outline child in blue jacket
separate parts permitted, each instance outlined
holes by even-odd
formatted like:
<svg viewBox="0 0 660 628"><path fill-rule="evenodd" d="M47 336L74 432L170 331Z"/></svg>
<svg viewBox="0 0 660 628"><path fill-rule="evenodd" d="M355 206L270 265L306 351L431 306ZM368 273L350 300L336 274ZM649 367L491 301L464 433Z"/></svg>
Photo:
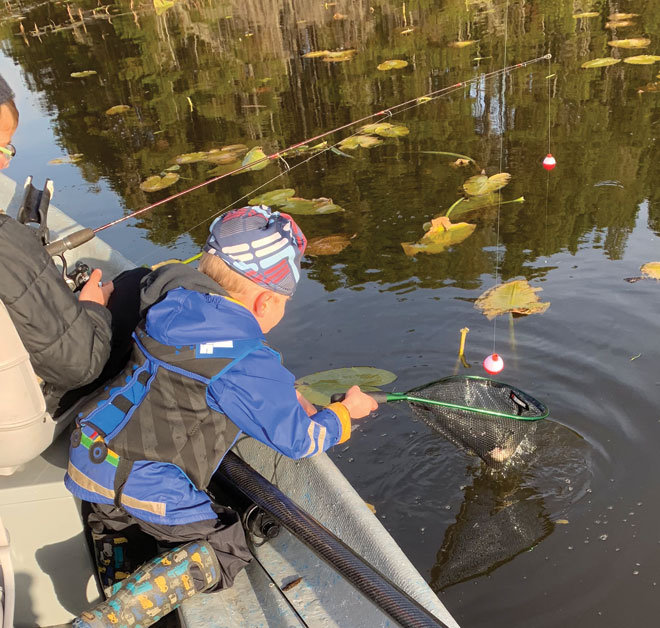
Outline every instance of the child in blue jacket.
<svg viewBox="0 0 660 628"><path fill-rule="evenodd" d="M182 264L165 265L144 277L141 287L142 321L134 331L132 357L122 373L85 405L76 422L65 483L70 492L91 505L90 526L118 531L135 523L154 538L167 542L206 541L204 557L215 576L203 578L191 571L190 596L201 589L231 587L235 576L250 560L240 520L234 511L212 503L205 490L223 458L242 433L249 435L287 456L297 458L310 457L350 438L351 420L361 418L377 408L376 402L354 385L343 400L318 411L295 391L293 375L282 365L280 355L266 344L264 335L279 323L300 277L300 260L307 242L302 232L290 216L262 207L244 207L222 215L212 223L198 271ZM133 617L144 627L145 617Z"/></svg>

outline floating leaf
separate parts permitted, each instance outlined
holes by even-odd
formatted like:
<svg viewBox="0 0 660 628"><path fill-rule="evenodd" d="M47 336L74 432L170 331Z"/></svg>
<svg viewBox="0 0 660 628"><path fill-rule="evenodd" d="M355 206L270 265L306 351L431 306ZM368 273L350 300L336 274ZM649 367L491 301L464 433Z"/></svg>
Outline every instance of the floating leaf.
<svg viewBox="0 0 660 628"><path fill-rule="evenodd" d="M475 307L483 312L489 320L499 315L510 312L522 315L545 312L551 306L549 302L542 303L535 293L543 289L539 287L533 287L525 280L513 280L506 283L497 285L489 289L480 296L475 303Z"/></svg>
<svg viewBox="0 0 660 628"><path fill-rule="evenodd" d="M624 63L640 65L649 65L660 61L660 56L656 55L638 55L622 59Z"/></svg>
<svg viewBox="0 0 660 628"><path fill-rule="evenodd" d="M124 113L132 108L131 107L127 105L116 105L104 111L108 115L115 115L123 113Z"/></svg>
<svg viewBox="0 0 660 628"><path fill-rule="evenodd" d="M465 240L474 232L476 225L467 223L452 223L447 217L443 216L438 218L433 219L429 229L417 243L401 243L406 255L413 256L419 253L433 254L442 252L451 246L458 244Z"/></svg>
<svg viewBox="0 0 660 628"><path fill-rule="evenodd" d="M340 148L351 150L360 147L368 148L382 143L382 140L376 137L368 135L355 135L344 139L339 144Z"/></svg>
<svg viewBox="0 0 660 628"><path fill-rule="evenodd" d="M500 195L496 193L491 193L485 195L466 198L461 198L452 205L448 210L445 215L455 217L468 213L472 211L485 209L491 207L500 207L507 204L514 203L521 203L525 201L523 195L517 199L502 201Z"/></svg>
<svg viewBox="0 0 660 628"><path fill-rule="evenodd" d="M614 21L629 20L640 15L636 13L621 13L617 12L612 14L608 16L608 19Z"/></svg>
<svg viewBox="0 0 660 628"><path fill-rule="evenodd" d="M84 78L90 76L95 75L98 73L94 70L85 70L87 71L83 71L73 72L69 75L74 78Z"/></svg>
<svg viewBox="0 0 660 628"><path fill-rule="evenodd" d="M326 50L322 50L318 51L311 51L301 56L304 58L318 58L325 57L332 53L329 52L331 51Z"/></svg>
<svg viewBox="0 0 660 628"><path fill-rule="evenodd" d="M645 264L640 267L641 272L646 276L655 279L660 280L660 262L651 262Z"/></svg>
<svg viewBox="0 0 660 628"><path fill-rule="evenodd" d="M449 47L456 48L465 48L472 45L476 43L476 40L466 40L462 41L457 41L451 42L447 44Z"/></svg>
<svg viewBox="0 0 660 628"><path fill-rule="evenodd" d="M333 234L333 235L317 237L309 240L305 251L305 255L312 256L318 256L333 255L342 251L349 246L352 237L345 234Z"/></svg>
<svg viewBox="0 0 660 628"><path fill-rule="evenodd" d="M212 149L206 153L206 156L204 160L210 163L223 164L227 164L235 162L246 153L248 152L248 147L243 144L235 144L222 147L219 149Z"/></svg>
<svg viewBox="0 0 660 628"><path fill-rule="evenodd" d="M581 19L598 17L600 13L596 12L584 12L580 13L577 13L572 16L575 19Z"/></svg>
<svg viewBox="0 0 660 628"><path fill-rule="evenodd" d="M266 156L261 147L253 147L244 157L241 165L246 166L250 164L255 164L246 169L248 171L254 171L263 169L268 165L269 161Z"/></svg>
<svg viewBox="0 0 660 628"><path fill-rule="evenodd" d="M407 35L412 33L415 29L411 27L409 28L405 28L398 33L401 35Z"/></svg>
<svg viewBox="0 0 660 628"><path fill-rule="evenodd" d="M647 92L660 92L660 82L656 82L652 83L649 83L643 87L638 90L638 93ZM657 77L660 78L660 75Z"/></svg>
<svg viewBox="0 0 660 628"><path fill-rule="evenodd" d="M416 103L418 104L422 104L428 102L432 100L432 98L428 96L421 96L416 99Z"/></svg>
<svg viewBox="0 0 660 628"><path fill-rule="evenodd" d="M157 15L162 15L166 11L175 5L177 0L153 0L154 7Z"/></svg>
<svg viewBox="0 0 660 628"><path fill-rule="evenodd" d="M49 165L53 165L72 164L78 163L82 158L84 154L71 154L66 157L62 158L56 158L48 162Z"/></svg>
<svg viewBox="0 0 660 628"><path fill-rule="evenodd" d="M307 199L296 197L290 197L281 206L282 211L287 213L304 215L327 214L345 211L343 208L333 203L331 199L322 197L317 199Z"/></svg>
<svg viewBox="0 0 660 628"><path fill-rule="evenodd" d="M610 29L622 28L627 27L633 25L633 22L629 20L624 20L622 21L618 21L608 22L605 24L605 28Z"/></svg>
<svg viewBox="0 0 660 628"><path fill-rule="evenodd" d="M343 62L352 60L357 51L358 50L350 49L348 50L329 52L321 59L325 62Z"/></svg>
<svg viewBox="0 0 660 628"><path fill-rule="evenodd" d="M370 503L366 502L364 502L367 507L373 514L376 514L376 509L374 505Z"/></svg>
<svg viewBox="0 0 660 628"><path fill-rule="evenodd" d="M257 205L276 206L281 205L294 196L295 190L291 188L284 188L282 189L278 189L267 192L248 200L248 205Z"/></svg>
<svg viewBox="0 0 660 628"><path fill-rule="evenodd" d="M381 71L385 71L393 69L398 69L403 68L408 66L408 62L404 60L399 59L387 60L381 63L376 68Z"/></svg>
<svg viewBox="0 0 660 628"><path fill-rule="evenodd" d="M164 189L177 182L180 178L178 173L169 172L162 177L158 175L156 175L149 177L140 184L140 189L146 192L152 192Z"/></svg>
<svg viewBox="0 0 660 628"><path fill-rule="evenodd" d="M565 525L569 524L569 521L566 519L559 519L555 521L555 524Z"/></svg>
<svg viewBox="0 0 660 628"><path fill-rule="evenodd" d="M297 379L295 385L296 389L311 403L322 406L329 405L331 396L336 393L345 393L352 385L358 385L363 391L371 392L380 390L380 386L393 382L397 377L393 372L372 367L350 367L346 368L333 369L316 373Z"/></svg>
<svg viewBox="0 0 660 628"><path fill-rule="evenodd" d="M195 152L182 154L175 157L175 162L180 165L186 164L195 163L206 160L208 153L203 151L199 152Z"/></svg>
<svg viewBox="0 0 660 628"><path fill-rule="evenodd" d="M619 63L622 60L610 57L605 58L597 58L586 62L581 65L582 68L588 69L593 68L597 68L609 66Z"/></svg>
<svg viewBox="0 0 660 628"><path fill-rule="evenodd" d="M504 187L509 183L511 176L509 173L498 173L489 177L484 174L476 175L470 178L464 183L463 188L468 196L480 196L494 192Z"/></svg>
<svg viewBox="0 0 660 628"><path fill-rule="evenodd" d="M620 48L629 49L633 49L644 48L650 46L651 40L647 38L632 38L630 39L625 39L610 41L607 42L609 46Z"/></svg>

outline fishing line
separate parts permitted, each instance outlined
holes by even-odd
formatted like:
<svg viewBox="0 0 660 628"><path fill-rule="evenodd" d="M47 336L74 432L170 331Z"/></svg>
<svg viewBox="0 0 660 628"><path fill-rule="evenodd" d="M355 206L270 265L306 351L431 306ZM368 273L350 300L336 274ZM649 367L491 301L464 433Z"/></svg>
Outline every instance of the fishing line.
<svg viewBox="0 0 660 628"><path fill-rule="evenodd" d="M544 56L528 60L445 87L408 100L390 107L344 124L291 145L286 148L241 166L229 172L214 177L144 207L94 229L95 234L137 216L177 198L228 177L253 168L262 163L279 159L285 154L312 142L320 140L336 133L378 118L383 119L435 100L446 95L480 80L488 80L503 74L542 61L550 56ZM304 163L310 159L331 149L328 147L299 164ZM358 130L348 137L358 134ZM239 201L235 200L229 207ZM332 147L337 147L337 142Z"/></svg>

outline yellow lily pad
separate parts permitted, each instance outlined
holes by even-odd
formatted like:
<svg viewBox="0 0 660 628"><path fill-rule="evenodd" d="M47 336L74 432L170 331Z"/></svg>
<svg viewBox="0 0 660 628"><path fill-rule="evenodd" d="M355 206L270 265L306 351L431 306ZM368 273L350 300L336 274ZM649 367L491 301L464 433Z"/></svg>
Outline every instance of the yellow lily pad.
<svg viewBox="0 0 660 628"><path fill-rule="evenodd" d="M594 18L599 16L600 14L597 12L583 12L581 13L577 13L572 15L573 19L577 19Z"/></svg>
<svg viewBox="0 0 660 628"><path fill-rule="evenodd" d="M325 57L332 53L329 52L331 51L325 50L321 50L317 51L311 51L301 56L304 58L318 58Z"/></svg>
<svg viewBox="0 0 660 628"><path fill-rule="evenodd" d="M254 171L263 169L268 165L269 161L266 156L261 147L254 147L244 157L241 165L246 166L250 164L255 164L246 169L248 171Z"/></svg>
<svg viewBox="0 0 660 628"><path fill-rule="evenodd" d="M289 199L295 195L295 189L289 188L283 188L269 191L247 200L249 205L257 205L276 206L284 204Z"/></svg>
<svg viewBox="0 0 660 628"><path fill-rule="evenodd" d="M468 196L480 196L494 192L504 187L509 183L511 176L509 173L498 173L489 177L484 174L476 175L470 178L464 183L463 188Z"/></svg>
<svg viewBox="0 0 660 628"><path fill-rule="evenodd" d="M446 44L450 47L455 48L465 48L470 46L476 43L476 40L466 40L462 41L457 41L451 42L448 44Z"/></svg>
<svg viewBox="0 0 660 628"><path fill-rule="evenodd" d="M169 9L174 6L177 0L153 0L153 4L155 9L156 14L159 16Z"/></svg>
<svg viewBox="0 0 660 628"><path fill-rule="evenodd" d="M660 281L660 262L650 262L645 264L640 267L641 272L646 276Z"/></svg>
<svg viewBox="0 0 660 628"><path fill-rule="evenodd" d="M339 253L349 246L352 237L346 234L334 234L332 235L316 237L309 240L305 251L305 255L312 256L318 256L333 255Z"/></svg>
<svg viewBox="0 0 660 628"><path fill-rule="evenodd" d="M170 186L179 180L179 174L174 172L168 172L163 176L155 175L148 178L140 184L140 189L146 192L152 192L161 190Z"/></svg>
<svg viewBox="0 0 660 628"><path fill-rule="evenodd" d="M612 21L629 20L640 15L636 13L627 13L617 12L608 16L608 19Z"/></svg>
<svg viewBox="0 0 660 628"><path fill-rule="evenodd" d="M482 310L483 314L490 320L501 314L510 313L525 315L545 312L551 306L549 302L541 302L539 298L535 293L543 289L539 287L533 287L525 280L514 280L497 285L489 289L480 296L475 303L476 308Z"/></svg>
<svg viewBox="0 0 660 628"><path fill-rule="evenodd" d="M622 28L628 27L634 24L634 22L627 20L623 20L621 21L613 21L605 23L605 28L609 29L613 29Z"/></svg>
<svg viewBox="0 0 660 628"><path fill-rule="evenodd" d="M636 49L648 47L651 43L651 40L647 38L633 38L629 39L624 39L611 41L607 42L609 46L618 48L631 49Z"/></svg>
<svg viewBox="0 0 660 628"><path fill-rule="evenodd" d="M381 63L376 68L381 71L385 71L393 69L398 69L403 68L408 66L408 62L404 60L399 59L387 60Z"/></svg>
<svg viewBox="0 0 660 628"><path fill-rule="evenodd" d="M656 55L638 55L622 59L624 63L640 65L649 65L660 61L660 56Z"/></svg>
<svg viewBox="0 0 660 628"><path fill-rule="evenodd" d="M611 57L604 58L599 58L593 59L582 64L581 67L586 69L595 68L605 67L613 65L618 63L622 60Z"/></svg>
<svg viewBox="0 0 660 628"><path fill-rule="evenodd" d="M97 74L97 72L93 70L85 70L87 71L83 71L73 72L69 75L74 78L83 78Z"/></svg>
<svg viewBox="0 0 660 628"><path fill-rule="evenodd" d="M352 60L357 52L357 50L353 49L346 50L329 52L321 59L325 62L344 62Z"/></svg>
<svg viewBox="0 0 660 628"><path fill-rule="evenodd" d="M105 113L108 115L115 115L123 113L124 113L132 108L131 107L127 105L116 105L106 110Z"/></svg>
<svg viewBox="0 0 660 628"><path fill-rule="evenodd" d="M445 215L432 220L430 228L418 242L414 243L401 243L403 249L406 255L413 256L419 253L434 254L443 252L449 247L460 243L466 239L474 232L476 225L467 223L452 223Z"/></svg>

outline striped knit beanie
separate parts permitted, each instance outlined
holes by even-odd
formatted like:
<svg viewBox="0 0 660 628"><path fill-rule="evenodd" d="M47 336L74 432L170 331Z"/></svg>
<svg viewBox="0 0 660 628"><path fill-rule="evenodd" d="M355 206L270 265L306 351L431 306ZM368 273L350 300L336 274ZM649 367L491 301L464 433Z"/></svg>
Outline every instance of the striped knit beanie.
<svg viewBox="0 0 660 628"><path fill-rule="evenodd" d="M245 207L227 212L215 219L210 228L210 234L204 247L205 251L220 258L235 271L261 286L272 291L289 296L294 294L300 275L300 261L307 243L306 238L296 223L289 215L278 212L272 212L270 208L262 205Z"/></svg>

